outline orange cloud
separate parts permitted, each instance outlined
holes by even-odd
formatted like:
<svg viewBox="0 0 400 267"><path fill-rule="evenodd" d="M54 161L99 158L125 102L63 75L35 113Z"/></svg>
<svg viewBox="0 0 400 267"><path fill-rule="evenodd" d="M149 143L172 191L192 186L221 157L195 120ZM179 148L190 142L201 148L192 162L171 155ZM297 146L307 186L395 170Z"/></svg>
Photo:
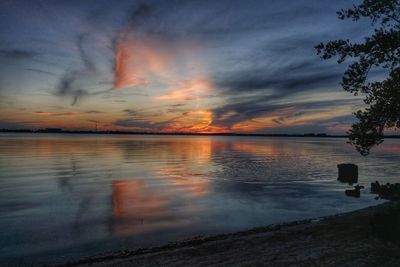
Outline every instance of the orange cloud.
<svg viewBox="0 0 400 267"><path fill-rule="evenodd" d="M277 121L279 121L282 117L286 117L291 115L292 114L296 111L296 108L292 107L288 107L277 111L276 113L265 115L260 117L254 118L239 122L233 125L230 129L231 131L236 132L251 132L267 128L273 128L277 126L276 120ZM288 122L288 120L285 120L284 123Z"/></svg>
<svg viewBox="0 0 400 267"><path fill-rule="evenodd" d="M337 108L334 114L330 109L324 109L316 111L303 112L298 115L293 115L298 109L294 107L289 107L279 110L272 114L265 115L260 117L254 118L239 122L230 127L229 129L234 132L252 132L264 129L270 128L283 127L288 125L293 126L305 125L328 120L338 116L350 114L351 112L348 107L341 108ZM326 128L332 131L347 131L348 129L346 125L344 125L343 128L337 128L336 130L332 128ZM217 119L222 122L225 117L221 117Z"/></svg>
<svg viewBox="0 0 400 267"><path fill-rule="evenodd" d="M182 113L182 115L175 118L171 120L167 127L162 130L165 132L176 132L197 133L218 133L227 132L225 128L217 126L212 126L213 118L213 112L206 110L192 110L194 111L189 111Z"/></svg>
<svg viewBox="0 0 400 267"><path fill-rule="evenodd" d="M156 99L161 100L173 100L177 101L192 100L200 100L206 94L210 92L212 88L211 82L206 79L196 79L192 80L187 80L179 82L177 88L171 91L164 95L156 97Z"/></svg>
<svg viewBox="0 0 400 267"><path fill-rule="evenodd" d="M165 76L166 71L170 56L156 45L155 42L145 38L137 38L125 39L126 38L119 40L116 50L114 84L114 88L118 89L130 87L147 86L149 83L149 79L153 76Z"/></svg>
<svg viewBox="0 0 400 267"><path fill-rule="evenodd" d="M267 128L272 128L277 125L272 121L275 119L279 117L277 116L267 116L260 118L247 120L239 123L234 124L230 129L231 131L236 132L251 132Z"/></svg>
<svg viewBox="0 0 400 267"><path fill-rule="evenodd" d="M40 111L36 111L32 113L35 115L44 116L74 116L86 114L87 113L77 112L68 112L60 113Z"/></svg>
<svg viewBox="0 0 400 267"><path fill-rule="evenodd" d="M51 112L47 112L38 111L34 112L35 115L44 116L51 116L55 114Z"/></svg>

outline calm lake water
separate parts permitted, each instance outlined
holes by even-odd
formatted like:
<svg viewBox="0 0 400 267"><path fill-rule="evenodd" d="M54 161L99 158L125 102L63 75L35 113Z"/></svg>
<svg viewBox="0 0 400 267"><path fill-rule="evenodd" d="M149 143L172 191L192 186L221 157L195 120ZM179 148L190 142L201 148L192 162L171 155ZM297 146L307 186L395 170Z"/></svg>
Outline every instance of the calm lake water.
<svg viewBox="0 0 400 267"><path fill-rule="evenodd" d="M363 191L360 199L345 197L344 190L350 186L337 182L337 163L352 162L359 165L360 184L368 186L371 181L398 182L400 177L400 140L388 140L367 157L362 157L342 138L277 138L255 137L191 136L160 136L29 134L0 134L0 266L16 266L60 262L122 249L158 245L198 235L206 235L244 230L259 226L338 213L380 203L370 194L368 188Z"/></svg>

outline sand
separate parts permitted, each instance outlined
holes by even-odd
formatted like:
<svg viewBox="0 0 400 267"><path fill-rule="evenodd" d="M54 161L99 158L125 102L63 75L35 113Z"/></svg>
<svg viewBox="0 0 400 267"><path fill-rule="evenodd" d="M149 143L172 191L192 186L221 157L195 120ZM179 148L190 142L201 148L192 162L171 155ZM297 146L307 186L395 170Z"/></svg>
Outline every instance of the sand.
<svg viewBox="0 0 400 267"><path fill-rule="evenodd" d="M276 266L400 266L400 246L383 238L374 230L373 219L377 213L388 209L394 205L391 201L380 205L348 213L326 217L321 219L300 221L281 225L274 225L242 232L194 239L159 247L129 251L122 251L105 256L90 258L76 262L65 264L60 266L90 266L94 267L107 266L123 267L130 266Z"/></svg>

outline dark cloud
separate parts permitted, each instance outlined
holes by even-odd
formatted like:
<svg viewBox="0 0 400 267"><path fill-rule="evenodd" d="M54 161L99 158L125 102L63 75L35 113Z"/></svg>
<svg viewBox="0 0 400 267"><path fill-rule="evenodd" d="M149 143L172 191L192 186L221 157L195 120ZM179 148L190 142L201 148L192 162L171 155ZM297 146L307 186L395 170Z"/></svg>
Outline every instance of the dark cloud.
<svg viewBox="0 0 400 267"><path fill-rule="evenodd" d="M15 60L26 59L30 59L40 54L37 52L26 50L15 49L11 49L9 50L0 50L0 56L3 57Z"/></svg>
<svg viewBox="0 0 400 267"><path fill-rule="evenodd" d="M267 90L274 90L279 94L283 95L297 93L298 91L311 90L319 87L338 86L345 67L323 61L315 55L314 47L319 41L320 37L312 35L307 37L294 35L290 37L267 40L239 56L232 55L228 63L239 67L233 68L226 68L215 75L214 81L218 88L222 88L224 94L233 94L253 92L261 92Z"/></svg>
<svg viewBox="0 0 400 267"><path fill-rule="evenodd" d="M88 110L83 113L90 114L100 114L105 113L103 111L93 110Z"/></svg>
<svg viewBox="0 0 400 267"><path fill-rule="evenodd" d="M272 101L279 97L251 97L244 101L218 107L213 111L214 117L213 124L219 126L230 127L237 123L264 116L275 113L279 113L288 108L295 110L288 115L282 116L274 121L276 124L283 124L284 121L290 118L295 118L310 113L315 113L325 109L331 109L339 106L352 105L359 103L359 99L350 99L328 100L320 101L316 100L304 103L277 104Z"/></svg>
<svg viewBox="0 0 400 267"><path fill-rule="evenodd" d="M82 89L77 89L74 85L78 78L81 73L78 71L71 71L73 72L68 72L64 75L61 78L58 84L56 93L54 93L58 96L64 97L69 96L67 97L72 97L72 101L71 105L75 105L78 101L79 99L88 95L89 95L89 91Z"/></svg>
<svg viewBox="0 0 400 267"><path fill-rule="evenodd" d="M130 109L124 109L123 112L128 115L130 116L134 116L139 114L138 113L136 110Z"/></svg>
<svg viewBox="0 0 400 267"><path fill-rule="evenodd" d="M93 72L96 71L95 65L87 53L84 47L84 45L85 35L81 34L77 36L77 45L79 52L79 54L85 68L88 70Z"/></svg>
<svg viewBox="0 0 400 267"><path fill-rule="evenodd" d="M326 120L320 122L319 124L323 126L328 127L342 126L343 124L348 125L352 124L356 122L356 117L353 115L347 115L343 116L339 116Z"/></svg>
<svg viewBox="0 0 400 267"><path fill-rule="evenodd" d="M285 120L285 118L280 118L276 119L271 120L277 124L282 125Z"/></svg>
<svg viewBox="0 0 400 267"><path fill-rule="evenodd" d="M229 0L211 1L186 0L188 1L155 1L143 3L134 3L127 17L125 26L128 25L143 32L155 35L172 36L203 36L207 38L223 38L229 35L244 34L247 32L273 31L277 28L290 30L296 24L304 24L317 17L323 18L324 14L331 12L329 2L322 3L320 4L326 8L321 10L316 7L315 3L304 1L297 3L288 0L279 2L263 1L235 1ZM292 12L295 7L296 13Z"/></svg>
<svg viewBox="0 0 400 267"><path fill-rule="evenodd" d="M126 127L133 128L138 130L151 131L160 131L168 124L164 123L159 123L153 122L149 120L137 118L129 118L125 119L121 119L117 120L113 123L116 126Z"/></svg>
<svg viewBox="0 0 400 267"><path fill-rule="evenodd" d="M78 35L76 44L78 49L80 58L83 64L83 68L77 69L69 70L63 75L61 77L56 88L55 95L63 97L72 97L72 101L71 105L76 105L80 99L90 96L94 95L103 94L111 90L104 90L95 92L91 92L87 89L85 85L85 81L90 77L96 75L97 72L96 67L92 60L87 53L84 46L85 35Z"/></svg>
<svg viewBox="0 0 400 267"><path fill-rule="evenodd" d="M261 129L262 132L272 134L280 134L284 133L289 134L302 134L310 132L313 133L326 133L328 132L338 134L338 133L342 134L349 129L351 124L355 122L355 118L354 115L346 115L344 116L338 116L328 119L319 121L318 123L312 122L300 125L277 125L277 127L265 129ZM339 127L336 129L334 128Z"/></svg>
<svg viewBox="0 0 400 267"><path fill-rule="evenodd" d="M339 82L344 71L343 67L324 62L314 55L313 45L317 44L318 36L303 36L293 35L293 36L262 43L240 57L234 59L234 55L231 62L236 68L227 68L217 74L214 78L214 83L220 90L220 95L225 98L225 105L214 108L214 124L229 127L237 123L279 112L288 108L296 110L290 117L297 117L301 116L309 112L316 112L320 109L337 105L350 105L359 101L354 99L346 100L319 101L312 98L312 92L327 92L333 88L340 90ZM305 102L297 103L296 98L301 97L302 93L310 95L310 99ZM273 119L277 126L282 125L289 117ZM284 99L290 99L290 104L284 104Z"/></svg>
<svg viewBox="0 0 400 267"><path fill-rule="evenodd" d="M142 23L146 20L152 19L151 18L151 16L154 9L154 6L150 6L149 4L141 4L137 7L133 8L133 9L130 13L127 20L127 24L131 27L135 27L136 28L140 27Z"/></svg>
<svg viewBox="0 0 400 267"><path fill-rule="evenodd" d="M296 93L300 90L309 90L314 89L322 85L338 84L342 74L329 72L323 73L312 73L303 75L283 70L281 72L275 75L271 74L267 74L263 77L253 74L253 77L244 73L234 75L226 80L215 83L220 87L224 88L226 93L234 94L241 93L246 93L254 91L259 91L275 89L279 95Z"/></svg>
<svg viewBox="0 0 400 267"><path fill-rule="evenodd" d="M31 128L31 126L37 123L39 123L42 121L36 121L20 120L16 120L10 121L3 119L0 118L0 129L26 129Z"/></svg>
<svg viewBox="0 0 400 267"><path fill-rule="evenodd" d="M57 112L39 111L34 111L33 113L38 115L55 116L75 116L81 114L100 114L105 113L100 111L94 110L87 110L89 111L85 111L67 112Z"/></svg>
<svg viewBox="0 0 400 267"><path fill-rule="evenodd" d="M184 105L185 104L179 104L177 105L171 105L167 110L167 112L175 113L182 112L185 110Z"/></svg>
<svg viewBox="0 0 400 267"><path fill-rule="evenodd" d="M43 74L54 76L58 75L56 73L44 70L32 68L24 68L24 70L25 70L38 73Z"/></svg>

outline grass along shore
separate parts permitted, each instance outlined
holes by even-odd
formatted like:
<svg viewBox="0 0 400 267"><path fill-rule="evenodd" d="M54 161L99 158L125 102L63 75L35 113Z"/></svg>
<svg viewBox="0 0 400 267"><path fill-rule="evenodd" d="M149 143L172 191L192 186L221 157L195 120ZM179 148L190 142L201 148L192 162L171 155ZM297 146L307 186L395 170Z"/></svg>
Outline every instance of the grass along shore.
<svg viewBox="0 0 400 267"><path fill-rule="evenodd" d="M400 203L395 201L390 201L383 204L347 213L324 217L319 219L298 221L290 223L270 226L236 233L219 235L173 243L164 246L128 251L121 251L104 256L89 258L56 266L92 267L109 266L121 267L132 266L272 266L400 266Z"/></svg>

